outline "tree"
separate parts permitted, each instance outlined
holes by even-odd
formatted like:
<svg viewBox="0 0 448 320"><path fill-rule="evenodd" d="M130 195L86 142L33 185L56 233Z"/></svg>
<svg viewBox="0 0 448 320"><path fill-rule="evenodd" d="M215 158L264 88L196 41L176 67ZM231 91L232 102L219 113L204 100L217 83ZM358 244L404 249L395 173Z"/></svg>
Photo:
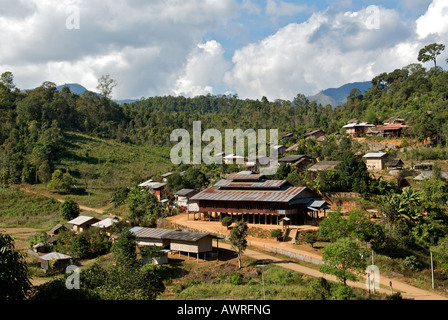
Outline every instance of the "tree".
<svg viewBox="0 0 448 320"><path fill-rule="evenodd" d="M117 86L117 82L116 80L111 78L110 75L102 75L98 80L98 84L97 88L101 93L104 98L110 99L112 94L113 89Z"/></svg>
<svg viewBox="0 0 448 320"><path fill-rule="evenodd" d="M48 189L57 192L66 193L70 193L72 189L73 182L73 178L72 177L68 172L62 173L62 171L60 170L55 170L52 175L52 177L50 181L47 186Z"/></svg>
<svg viewBox="0 0 448 320"><path fill-rule="evenodd" d="M112 247L112 251L116 259L118 265L124 267L133 266L137 264L136 248L137 241L136 243L136 236L127 229L122 232L114 243Z"/></svg>
<svg viewBox="0 0 448 320"><path fill-rule="evenodd" d="M221 222L222 226L226 227L228 229L229 227L233 222L231 217L229 216L227 216L223 218Z"/></svg>
<svg viewBox="0 0 448 320"><path fill-rule="evenodd" d="M419 51L418 57L418 61L423 62L433 61L434 62L434 66L436 69L437 65L436 60L438 55L440 55L445 49L445 45L441 44L434 43L429 45L428 45L423 48Z"/></svg>
<svg viewBox="0 0 448 320"><path fill-rule="evenodd" d="M360 247L357 242L348 238L342 238L322 249L322 258L324 263L320 266L319 270L324 273L334 275L345 285L347 284L347 280L356 280L356 274L361 274L365 270L367 265L364 256L367 256Z"/></svg>
<svg viewBox="0 0 448 320"><path fill-rule="evenodd" d="M4 85L7 89L7 90L12 91L15 87L15 85L13 81L14 77L12 73L8 71L3 73L0 78L0 83Z"/></svg>
<svg viewBox="0 0 448 320"><path fill-rule="evenodd" d="M31 286L28 276L28 270L27 265L22 254L16 251L13 238L8 234L1 232L0 233L0 300L24 300L30 292Z"/></svg>
<svg viewBox="0 0 448 320"><path fill-rule="evenodd" d="M233 227L231 231L229 240L230 240L232 248L236 250L237 251L239 268L241 269L242 265L241 262L241 258L244 251L246 250L247 246L247 231L248 229L247 224L244 220L240 220L235 227Z"/></svg>
<svg viewBox="0 0 448 320"><path fill-rule="evenodd" d="M126 202L131 212L129 216L129 220L133 223L139 225L144 225L154 227L161 213L161 206L158 202L157 198L151 191L144 189L143 191L137 184L133 184L129 189L129 191L127 195Z"/></svg>
<svg viewBox="0 0 448 320"><path fill-rule="evenodd" d="M70 199L63 202L60 207L60 213L63 218L68 221L74 219L79 216L80 212L80 210L79 206L74 200Z"/></svg>

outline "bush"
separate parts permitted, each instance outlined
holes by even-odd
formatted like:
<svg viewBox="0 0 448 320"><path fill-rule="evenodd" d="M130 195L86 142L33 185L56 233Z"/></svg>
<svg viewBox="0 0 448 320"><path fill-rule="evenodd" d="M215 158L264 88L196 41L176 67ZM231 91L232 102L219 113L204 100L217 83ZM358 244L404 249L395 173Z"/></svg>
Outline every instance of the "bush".
<svg viewBox="0 0 448 320"><path fill-rule="evenodd" d="M282 238L283 234L282 230L280 229L273 229L275 230L271 230L270 235L273 238L277 238L277 242L278 241Z"/></svg>
<svg viewBox="0 0 448 320"><path fill-rule="evenodd" d="M65 202L61 204L60 209L61 216L66 220L71 220L79 216L80 210L79 205L74 201L70 199L65 201Z"/></svg>
<svg viewBox="0 0 448 320"><path fill-rule="evenodd" d="M222 226L226 227L228 229L229 227L233 222L231 217L227 216L223 218L221 222L222 224Z"/></svg>

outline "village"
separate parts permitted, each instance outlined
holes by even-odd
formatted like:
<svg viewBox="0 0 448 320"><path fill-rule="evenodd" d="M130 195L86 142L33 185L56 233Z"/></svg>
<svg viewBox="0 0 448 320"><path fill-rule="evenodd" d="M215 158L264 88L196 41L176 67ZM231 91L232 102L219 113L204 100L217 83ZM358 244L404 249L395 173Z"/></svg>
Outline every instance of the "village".
<svg viewBox="0 0 448 320"><path fill-rule="evenodd" d="M256 158L244 158L244 164L236 167L240 170L227 175L209 187L201 189L190 189L184 188L171 193L167 188L168 180L173 172L164 173L156 180L151 179L137 184L143 190L147 190L156 196L159 204L165 208L157 228L134 226L129 230L136 238L136 250L140 263L158 265L169 264L171 259L177 256L187 260L194 259L198 262L210 260L219 260L220 251L224 248L233 249L227 245L232 227L239 221L246 221L250 230L248 239L249 247L266 253L279 254L300 261L317 265L323 264L319 250L303 243L303 239L307 232L316 232L319 228L319 223L326 218L329 212L338 210L347 213L357 206L356 200L362 195L352 192L320 192L307 187L296 185L287 180L274 180L258 172L261 167L271 165L271 161L268 157ZM380 127L367 123L358 123L356 119L351 120L344 127L347 137L364 144L365 154L358 154L358 159L364 162L371 175L381 175L393 178L401 171L409 172L405 175L411 184L415 185L431 176L434 162L428 162L405 164L400 158L391 158L386 150L399 148L399 146L391 145L390 141L396 142L406 135L406 125L404 120L398 117L394 117L385 121ZM105 213L99 217L81 215L69 221L65 225L59 224L47 232L46 245L37 242L27 253L41 263L41 268L47 272L63 271L67 266L78 263L72 256L50 250L58 240L58 235L61 230L69 230L76 234L82 233L91 228L96 228L113 242L119 237L114 231L114 225L120 221L121 217ZM294 154L297 149L297 143L290 146L276 145L279 154L278 165L289 166L316 178L320 173L338 169L341 161L320 161L307 155ZM307 132L302 138L312 140L314 144L324 141L327 136L321 129ZM377 207L364 208L373 222L382 216ZM216 155L222 158L223 163L233 164L237 156L222 154ZM369 144L365 139L373 136L382 138L381 143L373 142ZM442 172L443 179L447 179L447 174ZM292 134L282 137L290 139Z"/></svg>

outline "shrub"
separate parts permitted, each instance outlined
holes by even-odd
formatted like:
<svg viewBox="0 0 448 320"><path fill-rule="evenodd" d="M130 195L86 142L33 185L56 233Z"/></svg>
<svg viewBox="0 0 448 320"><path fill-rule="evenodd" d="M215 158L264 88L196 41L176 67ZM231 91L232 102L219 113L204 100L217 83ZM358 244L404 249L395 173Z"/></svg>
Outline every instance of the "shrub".
<svg viewBox="0 0 448 320"><path fill-rule="evenodd" d="M66 220L71 220L79 216L80 210L79 205L74 201L70 199L61 204L60 209L60 213L62 217Z"/></svg>
<svg viewBox="0 0 448 320"><path fill-rule="evenodd" d="M282 238L283 234L282 230L280 229L273 229L275 230L271 230L270 234L272 238L277 238L277 242L278 241Z"/></svg>

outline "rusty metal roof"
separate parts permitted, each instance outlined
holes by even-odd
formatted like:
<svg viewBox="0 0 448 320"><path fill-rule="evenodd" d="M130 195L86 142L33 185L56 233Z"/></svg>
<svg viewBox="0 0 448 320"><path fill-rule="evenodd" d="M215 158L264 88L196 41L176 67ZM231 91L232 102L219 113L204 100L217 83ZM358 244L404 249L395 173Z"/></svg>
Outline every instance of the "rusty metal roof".
<svg viewBox="0 0 448 320"><path fill-rule="evenodd" d="M48 260L48 261L53 259L60 260L71 259L72 257L67 255L56 252L53 252L46 255L40 257L41 260Z"/></svg>
<svg viewBox="0 0 448 320"><path fill-rule="evenodd" d="M191 200L202 200L225 201L245 201L268 202L289 202L301 194L306 188L304 187L290 187L286 189L266 190L233 190L221 189L215 185L201 192L190 199Z"/></svg>
<svg viewBox="0 0 448 320"><path fill-rule="evenodd" d="M242 182L227 180L221 180L214 185L214 186L222 188L243 189L279 189L283 187L289 186L293 185L291 183L285 180L276 180L256 181L252 181Z"/></svg>

